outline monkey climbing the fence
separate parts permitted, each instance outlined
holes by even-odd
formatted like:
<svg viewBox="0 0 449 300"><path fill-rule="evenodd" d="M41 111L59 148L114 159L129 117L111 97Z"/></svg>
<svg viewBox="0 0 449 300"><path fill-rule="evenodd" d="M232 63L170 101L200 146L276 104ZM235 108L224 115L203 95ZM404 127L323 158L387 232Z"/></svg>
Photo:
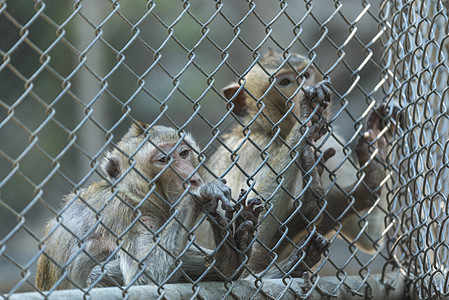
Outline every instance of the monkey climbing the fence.
<svg viewBox="0 0 449 300"><path fill-rule="evenodd" d="M312 128L307 124L323 122L327 116L331 95L329 82L325 81L312 62L303 56L290 53L283 55L270 51L239 81L243 84L231 84L222 90L229 106L242 123L236 125L221 138L222 146L209 158L208 172L202 174L203 178L211 178L224 176L232 190L241 188L242 182L246 182L252 192L263 199L265 208L259 221L259 234L249 264L253 272L264 271L276 255L278 262L285 262L299 246L301 251L308 247L303 241L310 241L314 233L329 235L335 228L348 239L355 242L363 251L374 252L380 242L384 228L382 209L386 204L386 198L381 196L382 184L386 174L384 165L387 147L384 128L388 123L388 116L392 115L384 105L369 113L366 131L359 139L355 151L360 167L363 172L363 178L359 180L357 176L359 169L349 162L341 143L344 139L333 131L331 135L323 133L327 126L321 126L320 132L307 139L312 141L315 157L301 155L306 135ZM362 235L356 211L361 213L373 208L367 218L369 224ZM282 271L286 271L285 264L281 264Z"/></svg>

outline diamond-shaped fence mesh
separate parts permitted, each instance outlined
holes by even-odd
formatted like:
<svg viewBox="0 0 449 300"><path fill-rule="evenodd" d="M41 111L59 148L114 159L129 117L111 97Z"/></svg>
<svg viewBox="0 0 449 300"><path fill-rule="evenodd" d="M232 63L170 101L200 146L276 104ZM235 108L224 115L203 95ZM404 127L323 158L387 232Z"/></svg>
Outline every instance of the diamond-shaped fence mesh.
<svg viewBox="0 0 449 300"><path fill-rule="evenodd" d="M304 298L393 297L427 299L448 295L448 138L449 134L448 97L449 3L445 1L236 1L226 1L0 0L0 271L0 294L4 299L25 296L20 292L35 292L34 296L89 297L118 290L118 297L128 298L136 288L147 288L145 297L188 298ZM74 294L61 294L60 289L75 289Z"/></svg>

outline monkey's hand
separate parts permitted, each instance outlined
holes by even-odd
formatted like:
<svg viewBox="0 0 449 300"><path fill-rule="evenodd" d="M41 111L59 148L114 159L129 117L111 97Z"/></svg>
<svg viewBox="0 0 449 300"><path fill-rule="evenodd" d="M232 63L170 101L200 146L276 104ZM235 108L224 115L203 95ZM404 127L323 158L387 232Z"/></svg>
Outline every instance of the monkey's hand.
<svg viewBox="0 0 449 300"><path fill-rule="evenodd" d="M404 119L403 115L399 113L400 107L394 106L392 110L385 104L381 104L371 111L368 117L366 126L367 130L359 139L355 149L361 170L363 170L365 175L363 181L363 185L360 190L370 195L380 190L381 186L381 182L385 179L386 173L386 160L388 149L388 144L387 139L395 130L397 126L404 127ZM361 202L356 202L356 209L362 210L372 205L370 198L369 201ZM367 192L364 187L368 188Z"/></svg>
<svg viewBox="0 0 449 300"><path fill-rule="evenodd" d="M262 201L258 198L253 198L247 201L247 195L246 191L242 189L236 206L237 216L235 224L236 229L234 235L235 242L238 249L246 252L249 260L251 254L252 246L255 234L255 227L257 226L260 213L263 211Z"/></svg>
<svg viewBox="0 0 449 300"><path fill-rule="evenodd" d="M330 81L321 81L315 85L309 86L304 87L304 97L301 103L301 116L302 121L306 120L312 113L316 108L319 116L315 115L314 118L317 119L322 115L324 111L328 106L331 100L331 96L332 94L330 88Z"/></svg>
<svg viewBox="0 0 449 300"><path fill-rule="evenodd" d="M249 260L251 253L254 240L254 232L259 216L263 209L262 206L254 207L262 203L259 198L251 199L245 205L246 200L245 191L242 189L235 210L231 210L225 211L225 215L221 214L217 209L218 204L211 204L210 217L212 220L215 239L218 248L214 251L217 262L217 267L227 278L232 277L233 280L238 279L244 270L244 262ZM234 211L237 211L237 215L234 217ZM231 223L234 219L234 224Z"/></svg>
<svg viewBox="0 0 449 300"><path fill-rule="evenodd" d="M300 165L304 173L303 178L303 187L305 190L302 213L306 216L308 220L312 220L318 213L320 209L318 203L319 198L324 194L324 190L322 186L321 177L324 167L324 163L335 154L335 149L331 147L323 152L320 152L316 147L316 143L327 131L326 127L327 121L323 116L317 123L311 125L306 135L304 140L300 146Z"/></svg>
<svg viewBox="0 0 449 300"><path fill-rule="evenodd" d="M397 117L399 111L399 107L394 107L391 113L389 108L385 104L381 104L370 113L368 117L366 126L367 130L359 139L355 149L361 169L365 172L364 184L372 190L377 189L385 178L386 171L385 164L388 149L387 136L389 134L393 131L397 123L393 124L388 116Z"/></svg>
<svg viewBox="0 0 449 300"><path fill-rule="evenodd" d="M98 265L93 268L89 277L88 286L89 286L95 283L95 287L124 286L124 278L120 268L120 259L117 257L115 257L112 259L102 267Z"/></svg>
<svg viewBox="0 0 449 300"><path fill-rule="evenodd" d="M322 254L327 250L330 244L330 241L320 234L316 232L311 236L307 236L304 241L302 249L297 251L290 257L291 275L294 277L300 277L309 271L312 267L318 263L321 259ZM305 246L304 243L308 243Z"/></svg>
<svg viewBox="0 0 449 300"><path fill-rule="evenodd" d="M198 200L200 204L207 204L213 206L218 205L218 201L221 201L223 210L228 211L233 211L233 205L231 202L231 190L226 184L226 179L220 179L213 182L202 184L197 190L193 191L193 195L194 194Z"/></svg>

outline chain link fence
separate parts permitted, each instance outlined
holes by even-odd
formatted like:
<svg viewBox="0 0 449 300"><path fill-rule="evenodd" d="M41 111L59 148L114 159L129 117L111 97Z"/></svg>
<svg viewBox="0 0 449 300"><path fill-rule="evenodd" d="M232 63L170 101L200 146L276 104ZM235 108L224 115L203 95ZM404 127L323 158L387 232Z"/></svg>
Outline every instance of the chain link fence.
<svg viewBox="0 0 449 300"><path fill-rule="evenodd" d="M407 298L428 299L448 296L447 276L448 164L448 1L218 1L0 0L0 219L0 294L2 298L82 297L235 298ZM217 178L225 178L232 191L233 212L215 211L211 205L203 205L191 226L185 222L203 196L194 193L197 185L213 186ZM307 85L317 85L320 76L331 81L332 98L330 107L319 101L305 118L300 117L305 109L297 99L306 99ZM157 140L158 125L172 127L179 142L172 149ZM194 165L179 168L176 158L182 157L193 146ZM321 114L327 114L326 133L311 130ZM261 211L237 196L242 188L248 199L258 197ZM146 190L134 204L125 197L142 188ZM149 176L145 169L164 162L162 170ZM137 145L118 142L124 137L141 137ZM315 96L326 99L327 89L320 84ZM311 218L306 212L309 203L319 204ZM153 160L138 155L154 148ZM45 269L37 270L39 256L46 261ZM337 153L324 164L331 145ZM104 191L103 203L97 204L99 190ZM284 85L294 87L292 94L284 93ZM308 154L314 160L309 166L303 156ZM373 180L372 168L383 176ZM366 138L369 151L360 148ZM78 281L81 271L89 280ZM124 220L128 210L133 212L132 218ZM281 117L273 117L273 111L282 111Z"/></svg>

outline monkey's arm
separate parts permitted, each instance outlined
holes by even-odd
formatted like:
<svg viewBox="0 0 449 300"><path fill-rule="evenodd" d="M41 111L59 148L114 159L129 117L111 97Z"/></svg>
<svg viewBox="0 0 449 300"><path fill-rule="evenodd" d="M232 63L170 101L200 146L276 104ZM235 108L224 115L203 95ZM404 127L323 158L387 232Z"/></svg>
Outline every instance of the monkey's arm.
<svg viewBox="0 0 449 300"><path fill-rule="evenodd" d="M335 221L343 222L357 212L360 212L373 206L380 196L382 182L385 178L386 174L384 163L386 159L387 151L387 145L385 135L386 129L383 124L384 106L381 106L374 111L370 113L367 122L367 131L359 139L355 149L359 163L361 177L358 181L351 183L344 187L334 185L333 187L324 194L321 181L315 180L319 185L315 184L312 188L314 194L322 196L326 201L326 213L322 213L322 217L318 225L318 231L324 235L334 229ZM300 216L291 219L288 227L293 229L288 235L291 240L299 233L294 228L305 228L304 218ZM321 200L322 205L325 202Z"/></svg>
<svg viewBox="0 0 449 300"><path fill-rule="evenodd" d="M231 270L227 264L225 258L229 255L220 253L216 259L214 256L214 251L206 248L196 249L192 247L180 258L182 272L186 273L191 280L197 280L203 275L202 279L208 281L221 281L228 280L230 276L236 270ZM123 286L125 283L120 265L120 259L114 259L102 267L98 265L92 270L89 279L89 285L95 282L95 286L98 287ZM168 282L190 282L190 280L183 276L176 276L178 277Z"/></svg>
<svg viewBox="0 0 449 300"><path fill-rule="evenodd" d="M197 249L190 248L180 259L181 262L180 267L188 276L191 280L196 280L204 275L204 280L215 281L222 281L227 279L227 276L219 270L215 263L211 264L211 261L216 260L212 258L213 256L213 251L205 248ZM100 287L121 286L125 285L122 271L120 267L120 259L117 258L112 260L102 267L98 264L91 272L89 279L89 285L95 282L95 287ZM190 282L185 276L177 276L180 277L173 280L169 280L169 282Z"/></svg>
<svg viewBox="0 0 449 300"><path fill-rule="evenodd" d="M299 161L299 168L303 171L302 182L303 180L302 202L295 202L298 206L286 224L288 229L287 233L288 239L283 239L277 250L280 256L282 252L291 253L289 257L280 262L277 266L269 269L265 275L267 278L280 278L288 274L292 276L301 276L321 260L321 254L329 247L329 242L325 237L320 234L323 215L319 204L324 192L321 181L321 176L323 169L320 163L323 163L335 154L335 148L330 148L324 151L320 157L317 157L316 148L316 143L326 132L327 121L323 116L318 121L310 126L304 136L305 138L299 147L300 156ZM290 241L306 236L301 243L297 246ZM311 233L307 234L307 229L309 225L313 225L309 228Z"/></svg>
<svg viewBox="0 0 449 300"><path fill-rule="evenodd" d="M217 246L213 253L216 260L217 269L229 279L235 280L239 278L244 270L244 264L250 259L252 252L252 246L255 240L254 235L260 213L263 211L263 207L259 205L263 202L258 198L254 198L247 201L247 192L242 189L235 206L236 216L234 216L234 211L226 211L224 216L212 205L209 217L211 220L215 243Z"/></svg>
<svg viewBox="0 0 449 300"><path fill-rule="evenodd" d="M322 253L329 247L330 243L326 238L317 232L312 233L314 234L309 234L292 254L286 259L270 269L264 274L258 274L266 278L282 278L286 276L300 277L306 273L321 260Z"/></svg>
<svg viewBox="0 0 449 300"><path fill-rule="evenodd" d="M389 131L386 124L384 119L387 114L386 106L382 105L370 113L367 122L367 131L359 139L355 149L360 167L360 179L354 183L342 188L334 185L324 197L327 201L326 211L330 214L325 214L321 223L320 229L323 234L327 233L333 229L336 221L342 222L353 215L357 212L361 212L372 207L381 198L382 184L386 177L385 163L387 154L387 144L386 135ZM398 108L395 108L393 112L396 116ZM377 221L382 222L382 220Z"/></svg>
<svg viewBox="0 0 449 300"><path fill-rule="evenodd" d="M65 205L57 219L52 219L47 225L46 230L44 252L39 259L37 268L36 283L37 287L41 290L48 290L52 288L61 289L67 289L79 287L85 287L91 269L95 266L96 262L105 259L103 253L109 250L108 245L112 243L112 237L99 226L95 227L94 223L95 217L91 209L87 209L83 199L94 199L97 204L108 199L109 203L113 202L111 195L106 189L100 189L91 185L87 190L82 190L82 196L75 200L75 194L70 194L64 197L63 201L70 204ZM80 240L84 241L81 246Z"/></svg>
<svg viewBox="0 0 449 300"><path fill-rule="evenodd" d="M249 200L247 206L244 202L246 198L244 193L239 196L238 213L234 220L235 224L230 224L233 218L234 210L232 207L225 205L227 211L224 217L217 209L218 205L218 198L211 199L210 216L213 225L214 235L218 248L215 250L211 250L197 246L191 246L180 258L179 266L183 272L187 274L190 279L195 280L201 277L206 280L221 280L236 279L241 275L245 258L250 257L251 251L251 247L254 237L252 232L253 224L257 224L258 216L263 208L254 206L260 204L260 199L253 199ZM102 267L97 265L92 271L90 277L90 283L95 283L96 287L123 285L125 283L123 278L119 259L114 259ZM178 272L177 275L172 277L168 282L176 282L189 281Z"/></svg>
<svg viewBox="0 0 449 300"><path fill-rule="evenodd" d="M131 233L130 239L130 243L120 255L121 265L124 277L125 285L135 281L136 284L147 284L152 283L161 284L172 281L177 281L179 274L175 274L177 266L177 259L186 248L189 235L201 210L201 204L216 199L220 199L225 206L230 206L230 190L222 181L217 181L202 185L192 193L196 196L186 196L186 198L181 200L174 210L168 221L159 229L155 235L150 230L145 230Z"/></svg>
<svg viewBox="0 0 449 300"><path fill-rule="evenodd" d="M304 147L310 148L306 138L311 142L317 141L316 135L321 136L324 126L323 119L319 119L319 115L326 109L331 98L328 81L322 81L313 86L307 86L304 90L304 96L300 102L300 123L295 124L286 138L286 142L289 146L275 147L269 156L274 158L273 162L268 160L272 165L268 168L260 169L263 186L256 186L256 190L267 200L266 208L270 211L264 215L259 226L260 235L259 242L254 245L253 256L249 264L252 270L256 272L262 271L274 258L274 251L281 257L287 258L293 249L286 246L285 238L279 244L282 234L278 221L285 222L283 228L288 225L288 235L294 235L301 234L301 238L306 235L305 229L309 222L315 218L320 209L318 203L320 195L312 191L321 187L321 179L315 167L314 151L305 151ZM295 194L298 185L304 182L306 187L305 191L300 191L301 197L301 202L297 201L299 206L296 212L294 208L292 199L299 199L299 194ZM325 156L330 156L331 152L325 151ZM308 172L303 180L302 172ZM294 222L296 226L289 226Z"/></svg>

